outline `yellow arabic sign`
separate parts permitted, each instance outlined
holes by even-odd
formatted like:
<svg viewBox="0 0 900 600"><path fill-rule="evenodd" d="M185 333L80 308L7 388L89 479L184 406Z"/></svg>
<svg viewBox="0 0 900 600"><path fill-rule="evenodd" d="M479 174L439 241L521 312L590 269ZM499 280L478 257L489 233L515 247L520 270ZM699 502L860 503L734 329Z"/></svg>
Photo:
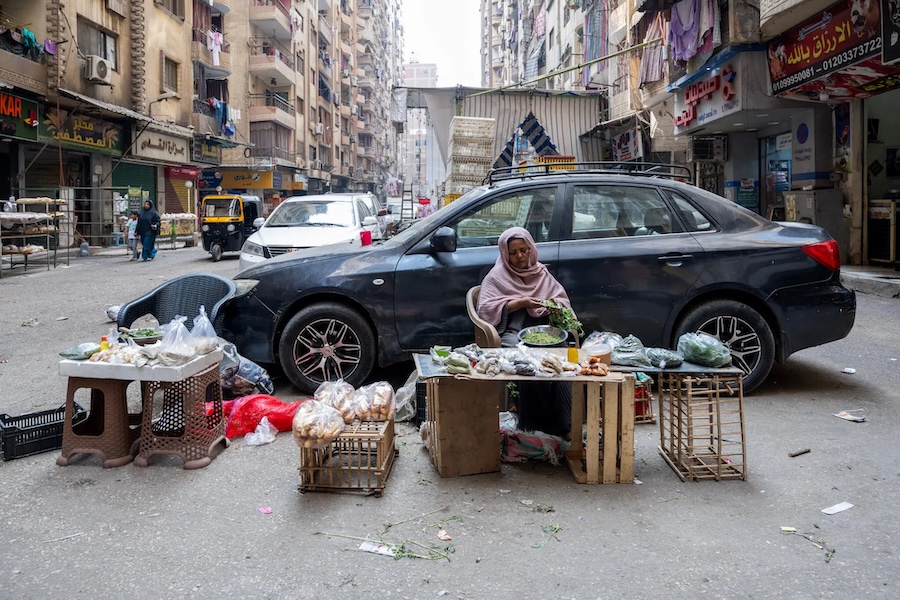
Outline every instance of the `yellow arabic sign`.
<svg viewBox="0 0 900 600"><path fill-rule="evenodd" d="M40 121L38 129L38 138L42 141L57 142L60 146L92 151L97 153L118 156L122 155L124 148L124 142L121 130L117 125L102 120L52 108L44 108L44 118Z"/></svg>
<svg viewBox="0 0 900 600"><path fill-rule="evenodd" d="M222 171L222 180L220 185L224 189L273 189L273 173L270 171Z"/></svg>

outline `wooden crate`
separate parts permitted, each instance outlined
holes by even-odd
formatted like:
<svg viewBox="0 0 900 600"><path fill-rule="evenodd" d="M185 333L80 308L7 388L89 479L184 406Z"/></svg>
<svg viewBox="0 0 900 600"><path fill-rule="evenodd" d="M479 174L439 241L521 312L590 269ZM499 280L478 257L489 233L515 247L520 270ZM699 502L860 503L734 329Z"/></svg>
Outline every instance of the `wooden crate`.
<svg viewBox="0 0 900 600"><path fill-rule="evenodd" d="M700 376L681 373L661 373L659 377L660 453L682 480L714 479L718 481L730 478L747 480L746 451L743 423L742 375L722 375Z"/></svg>
<svg viewBox="0 0 900 600"><path fill-rule="evenodd" d="M380 496L383 491L397 453L394 443L394 421L361 421L357 419L348 425L335 441L323 448L300 448L300 491L360 492Z"/></svg>
<svg viewBox="0 0 900 600"><path fill-rule="evenodd" d="M566 455L567 463L577 482L583 484L630 483L634 481L633 467L634 453L634 379L632 374L612 373L602 379L602 396L600 383L576 381L572 385L572 433L573 447ZM587 436L583 446L577 442L581 439L582 423L586 423Z"/></svg>

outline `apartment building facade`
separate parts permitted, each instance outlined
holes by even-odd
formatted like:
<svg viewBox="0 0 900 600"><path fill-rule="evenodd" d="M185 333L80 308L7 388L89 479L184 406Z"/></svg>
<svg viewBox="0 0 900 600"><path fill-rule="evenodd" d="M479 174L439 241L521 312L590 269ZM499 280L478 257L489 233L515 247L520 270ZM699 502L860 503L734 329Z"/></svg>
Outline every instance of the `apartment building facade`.
<svg viewBox="0 0 900 600"><path fill-rule="evenodd" d="M219 189L260 195L270 207L288 195L331 190L376 189L396 165L396 137L375 122L386 114L391 85L400 81L401 28L397 27L399 3L394 0L123 0L33 3L26 0L1 0L0 5L0 95L10 114L4 114L0 141L0 194L4 196L52 196L68 198L89 242L103 244L120 217L118 200L131 196L152 199L163 213L191 213L202 195ZM381 59L365 97L361 83L366 73L357 62L369 37L369 51ZM371 99L370 124L361 118L367 98ZM369 133L368 147L359 143L361 130Z"/></svg>

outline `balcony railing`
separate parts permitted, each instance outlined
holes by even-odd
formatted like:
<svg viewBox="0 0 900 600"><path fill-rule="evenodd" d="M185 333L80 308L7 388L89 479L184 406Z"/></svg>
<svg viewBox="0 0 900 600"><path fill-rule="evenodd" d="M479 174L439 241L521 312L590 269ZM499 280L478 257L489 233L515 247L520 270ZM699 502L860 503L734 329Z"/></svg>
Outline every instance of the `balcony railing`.
<svg viewBox="0 0 900 600"><path fill-rule="evenodd" d="M250 40L250 55L263 55L276 57L293 71L294 69L294 60L291 51L279 42L268 38L260 37L252 37Z"/></svg>
<svg viewBox="0 0 900 600"><path fill-rule="evenodd" d="M256 158L266 158L277 159L291 162L294 161L294 156L288 151L278 147L270 146L257 146L249 147L251 157Z"/></svg>
<svg viewBox="0 0 900 600"><path fill-rule="evenodd" d="M202 43L208 47L209 39L207 34L211 32L210 31L198 28L194 28L192 31L192 41ZM226 53L230 53L230 42L224 39L225 35L226 34L222 33L222 43L219 50Z"/></svg>
<svg viewBox="0 0 900 600"><path fill-rule="evenodd" d="M281 1L277 0L251 0L250 3L253 6L274 6L287 17L290 19L290 12L288 7L284 5Z"/></svg>
<svg viewBox="0 0 900 600"><path fill-rule="evenodd" d="M294 104L278 95L274 94L249 94L250 102L249 106L254 107L265 106L274 107L287 113L293 116L294 114Z"/></svg>

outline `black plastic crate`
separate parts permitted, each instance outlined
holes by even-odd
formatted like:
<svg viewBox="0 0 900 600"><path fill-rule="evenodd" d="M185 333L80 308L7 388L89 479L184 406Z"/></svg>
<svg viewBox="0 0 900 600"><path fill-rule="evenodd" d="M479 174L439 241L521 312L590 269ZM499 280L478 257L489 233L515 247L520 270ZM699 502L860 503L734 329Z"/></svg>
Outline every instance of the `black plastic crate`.
<svg viewBox="0 0 900 600"><path fill-rule="evenodd" d="M0 434L2 434L2 454L4 460L10 460L44 452L61 449L62 445L63 428L65 413L65 406L58 409L32 413L11 418L8 414L0 414ZM87 412L79 405L75 403L74 425L79 424L87 418Z"/></svg>
<svg viewBox="0 0 900 600"><path fill-rule="evenodd" d="M426 406L427 402L426 383L421 381L416 383L416 412L415 423L418 428L426 419Z"/></svg>

